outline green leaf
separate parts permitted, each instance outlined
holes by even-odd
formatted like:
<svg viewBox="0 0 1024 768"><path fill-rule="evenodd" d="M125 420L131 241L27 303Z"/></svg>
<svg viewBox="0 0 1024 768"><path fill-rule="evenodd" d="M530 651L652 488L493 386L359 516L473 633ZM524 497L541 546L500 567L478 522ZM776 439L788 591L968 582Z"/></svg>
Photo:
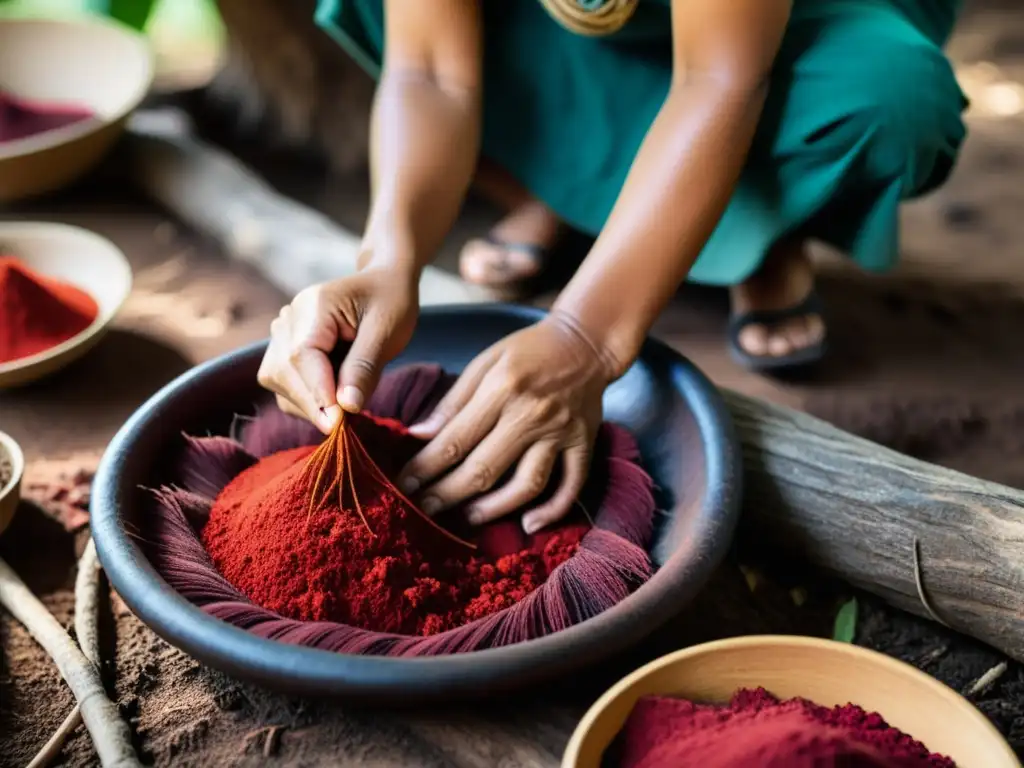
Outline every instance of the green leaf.
<svg viewBox="0 0 1024 768"><path fill-rule="evenodd" d="M847 643L853 643L855 638L858 613L858 604L855 597L841 606L836 616L834 624L833 637L835 641Z"/></svg>

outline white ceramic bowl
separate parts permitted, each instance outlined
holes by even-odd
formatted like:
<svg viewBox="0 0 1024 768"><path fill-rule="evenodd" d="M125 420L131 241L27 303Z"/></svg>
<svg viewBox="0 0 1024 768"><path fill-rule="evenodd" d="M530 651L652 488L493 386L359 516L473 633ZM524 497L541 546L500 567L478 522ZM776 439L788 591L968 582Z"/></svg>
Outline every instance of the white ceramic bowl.
<svg viewBox="0 0 1024 768"><path fill-rule="evenodd" d="M737 689L763 687L783 700L800 696L826 707L853 703L882 715L889 724L916 738L931 750L951 757L959 768L1022 768L1010 747L986 717L958 693L916 668L887 656L857 646L822 639L786 636L751 636L708 643L688 648L655 660L618 682L593 705L575 730L563 758L562 768L603 768L603 754L620 731L638 699L648 695L663 695L710 703L726 703Z"/></svg>
<svg viewBox="0 0 1024 768"><path fill-rule="evenodd" d="M79 334L52 348L32 356L0 364L0 389L23 385L59 370L81 356L100 340L131 291L132 273L126 257L115 245L99 235L77 227L51 223L16 223L0 223L0 253L15 255L37 273L63 281L88 292L97 302L99 310L96 320Z"/></svg>
<svg viewBox="0 0 1024 768"><path fill-rule="evenodd" d="M8 459L12 466L12 473L8 481L0 486L0 535L7 528L14 515L20 500L20 488L24 470L24 457L20 447L11 437L4 432L0 432L0 454Z"/></svg>
<svg viewBox="0 0 1024 768"><path fill-rule="evenodd" d="M54 191L74 181L93 168L121 134L126 118L142 102L152 82L154 65L147 39L119 24L99 18L88 17L73 20L0 18L0 88L18 97L32 100L75 103L92 110L96 118L13 141L0 143L0 205Z"/></svg>

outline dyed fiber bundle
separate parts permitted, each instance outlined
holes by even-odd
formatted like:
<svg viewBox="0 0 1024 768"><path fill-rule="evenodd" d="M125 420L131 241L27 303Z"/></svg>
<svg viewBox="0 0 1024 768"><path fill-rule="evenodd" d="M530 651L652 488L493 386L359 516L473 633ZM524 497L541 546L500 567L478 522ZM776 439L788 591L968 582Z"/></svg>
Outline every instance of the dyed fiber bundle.
<svg viewBox="0 0 1024 768"><path fill-rule="evenodd" d="M404 430L427 415L455 380L436 366L411 366L385 376L366 409L375 416L353 416L347 424L355 445L336 435L325 440L313 426L271 407L238 424L235 437L188 438L172 488L161 489L142 537L153 564L171 587L209 614L263 637L337 652L413 656L465 652L520 642L567 628L596 615L620 601L650 577L653 568L646 550L652 532L655 505L651 480L639 465L635 440L623 429L605 424L601 430L590 480L580 499L594 521L579 513L549 530L530 536L522 533L517 514L477 530L454 521L454 514L441 518L446 529L424 516L388 480L423 444ZM309 474L310 462L325 461L349 481L332 484Z"/></svg>

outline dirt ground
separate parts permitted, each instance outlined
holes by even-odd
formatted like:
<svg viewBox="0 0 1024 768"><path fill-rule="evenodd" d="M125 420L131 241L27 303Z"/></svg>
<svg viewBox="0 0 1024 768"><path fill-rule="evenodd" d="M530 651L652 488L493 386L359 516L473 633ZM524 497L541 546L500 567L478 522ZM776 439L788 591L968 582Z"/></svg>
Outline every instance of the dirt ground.
<svg viewBox="0 0 1024 768"><path fill-rule="evenodd" d="M829 310L832 358L815 380L798 385L771 382L740 372L728 360L721 341L726 307L720 292L686 289L661 320L655 332L685 352L720 384L798 407L852 431L917 457L1024 488L1024 223L1024 113L1011 115L1013 84L1024 88L1024 12L1009 3L989 3L967 15L951 50L972 103L969 141L954 179L935 195L906 207L903 265L887 277L863 276L823 253L822 293ZM644 659L685 643L752 632L826 634L843 589L798 574L762 579L754 592L731 561L688 613L636 652L596 672L586 692L539 691L512 701L490 702L487 711L396 712L350 708L270 694L227 679L161 642L114 599L102 627L104 678L136 734L136 745L146 763L161 766L262 765L270 759L288 766L554 767L577 718L601 687ZM55 477L92 466L122 421L159 386L196 363L264 335L284 296L246 267L226 261L211 247L148 204L108 189L88 188L21 210L0 212L0 219L42 219L81 224L111 238L129 255L136 273L135 291L114 332L79 364L39 386L0 395L0 425L26 447L32 496L42 503L23 505L11 529L0 540L0 552L65 625L70 625L75 560L88 535L83 517L60 498L44 498ZM0 621L0 766L24 766L71 709L72 698L54 668L23 628L5 614ZM862 597L857 642L909 661L963 692L1004 658L983 646ZM1024 757L1024 667L1011 663L992 685L970 695ZM353 227L360 221L362 201L347 184L327 182L297 191ZM90 741L81 728L60 758L68 766L97 765ZM491 213L473 208L451 244L485 224ZM809 592L797 607L789 590L796 585Z"/></svg>

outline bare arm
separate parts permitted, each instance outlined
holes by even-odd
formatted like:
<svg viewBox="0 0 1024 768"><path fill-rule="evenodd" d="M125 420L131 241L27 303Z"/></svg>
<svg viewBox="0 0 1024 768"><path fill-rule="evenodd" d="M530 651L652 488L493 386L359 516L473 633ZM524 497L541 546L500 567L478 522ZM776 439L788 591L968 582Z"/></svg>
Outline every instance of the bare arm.
<svg viewBox="0 0 1024 768"><path fill-rule="evenodd" d="M385 0L386 51L372 117L372 149L373 200L364 238L363 264L408 270L408 275L418 277L419 270L432 260L455 219L469 186L478 157L481 116L482 28L478 0Z"/></svg>
<svg viewBox="0 0 1024 768"><path fill-rule="evenodd" d="M477 0L385 0L386 52L373 112L372 145L373 199L356 274L314 285L300 292L271 325L271 341L257 377L261 385L275 393L280 408L309 419L325 432L330 432L341 419L342 410L358 411L373 392L384 366L406 347L417 321L419 273L433 258L459 211L477 161L481 116L481 25ZM337 373L328 356L341 340L352 342Z"/></svg>
<svg viewBox="0 0 1024 768"><path fill-rule="evenodd" d="M646 136L606 226L583 265L555 303L554 312L575 326L608 356L613 376L621 375L635 357L647 333L696 260L724 212L748 154L764 102L769 74L789 17L791 0L673 0L674 71L670 93Z"/></svg>

